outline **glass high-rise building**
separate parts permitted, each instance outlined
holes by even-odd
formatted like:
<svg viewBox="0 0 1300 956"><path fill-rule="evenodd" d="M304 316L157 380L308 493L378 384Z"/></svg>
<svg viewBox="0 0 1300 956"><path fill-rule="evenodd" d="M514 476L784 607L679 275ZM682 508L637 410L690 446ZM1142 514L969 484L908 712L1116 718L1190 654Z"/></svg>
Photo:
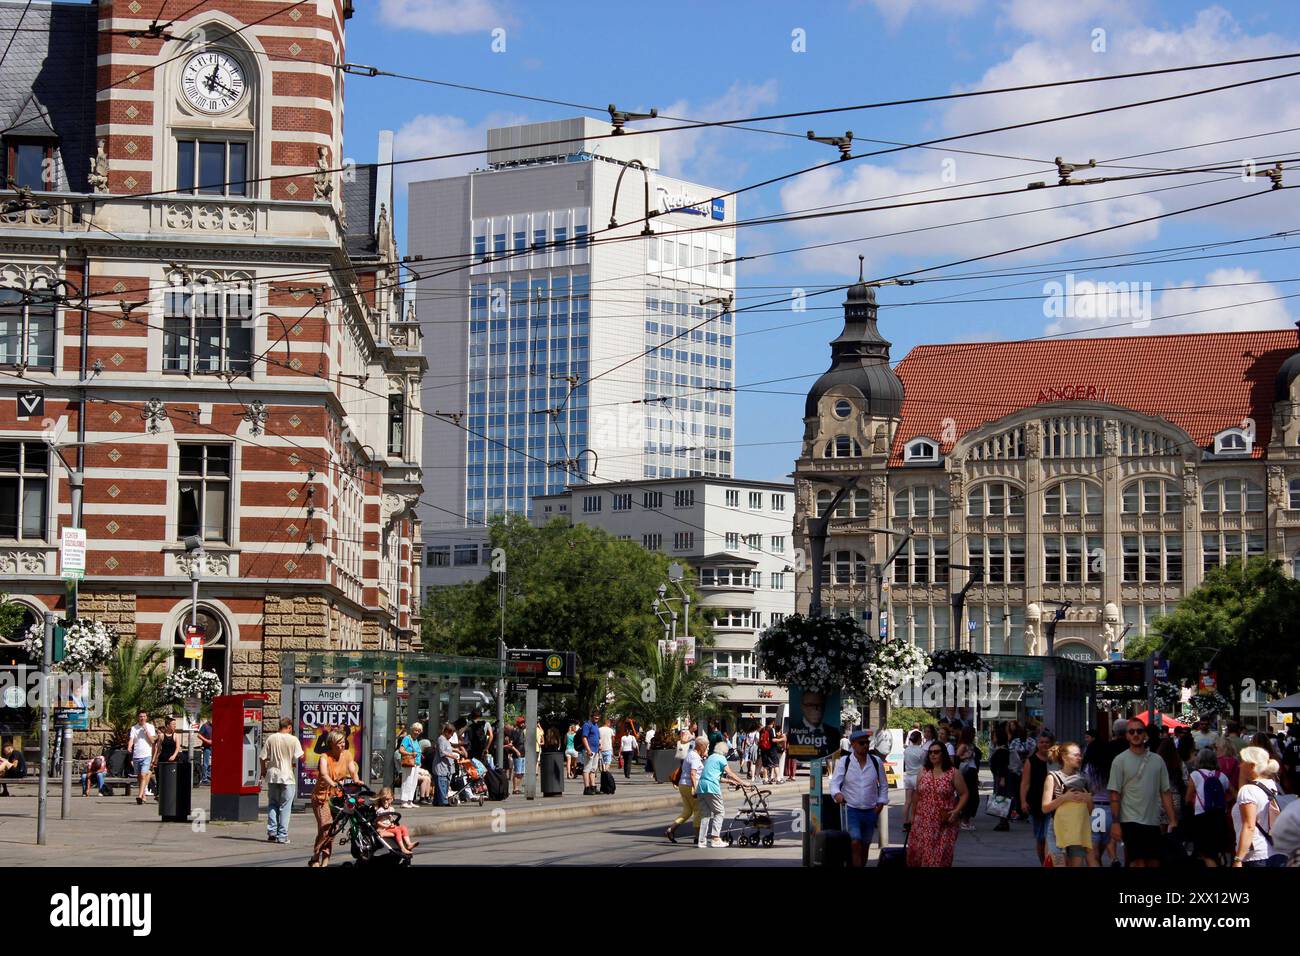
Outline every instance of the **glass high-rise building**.
<svg viewBox="0 0 1300 956"><path fill-rule="evenodd" d="M413 295L430 369L424 385L423 408L447 416L426 421L424 447L430 478L423 501L431 583L437 583L440 567L472 577L468 546L487 517L506 512L529 513L533 496L557 493L572 483L732 474L735 357L733 316L717 302L735 293L735 205L722 190L659 175L657 134L611 137L609 124L583 118L488 130L488 168L455 177L412 183L409 194L409 250L424 259ZM643 234L648 206L651 235Z"/></svg>

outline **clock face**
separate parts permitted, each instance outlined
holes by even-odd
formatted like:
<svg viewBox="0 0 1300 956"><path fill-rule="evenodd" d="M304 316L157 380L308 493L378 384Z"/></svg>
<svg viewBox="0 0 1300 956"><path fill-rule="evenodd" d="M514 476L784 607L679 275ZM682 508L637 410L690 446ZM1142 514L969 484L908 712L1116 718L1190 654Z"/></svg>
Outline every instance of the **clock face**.
<svg viewBox="0 0 1300 956"><path fill-rule="evenodd" d="M182 74L182 89L187 103L203 113L216 114L229 111L242 99L246 86L242 68L236 60L226 54L217 52L202 52L191 57L185 65Z"/></svg>

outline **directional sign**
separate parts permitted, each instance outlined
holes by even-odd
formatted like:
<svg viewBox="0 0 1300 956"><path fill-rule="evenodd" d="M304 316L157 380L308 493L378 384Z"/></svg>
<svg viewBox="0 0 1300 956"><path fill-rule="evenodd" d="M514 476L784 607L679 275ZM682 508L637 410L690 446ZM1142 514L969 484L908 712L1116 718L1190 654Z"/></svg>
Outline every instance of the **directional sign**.
<svg viewBox="0 0 1300 956"><path fill-rule="evenodd" d="M44 417L44 391L30 390L17 391L17 418Z"/></svg>
<svg viewBox="0 0 1300 956"><path fill-rule="evenodd" d="M80 579L86 572L86 557L87 537L85 529L65 527L61 529L60 558L61 575L66 579Z"/></svg>
<svg viewBox="0 0 1300 956"><path fill-rule="evenodd" d="M570 689L577 674L577 658L575 652L563 652L546 649L515 648L506 650L506 658L513 666L513 684L525 690L531 688L543 691L564 691Z"/></svg>

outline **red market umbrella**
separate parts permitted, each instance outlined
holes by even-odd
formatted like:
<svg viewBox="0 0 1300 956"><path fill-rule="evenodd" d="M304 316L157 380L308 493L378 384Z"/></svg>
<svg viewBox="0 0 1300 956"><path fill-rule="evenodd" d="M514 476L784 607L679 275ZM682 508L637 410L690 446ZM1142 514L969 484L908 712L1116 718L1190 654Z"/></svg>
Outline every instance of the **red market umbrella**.
<svg viewBox="0 0 1300 956"><path fill-rule="evenodd" d="M1173 717L1166 713L1161 712L1160 715L1162 727L1177 728L1187 728L1189 725ZM1136 715L1132 719L1138 720L1146 724L1150 724L1150 712L1148 711Z"/></svg>

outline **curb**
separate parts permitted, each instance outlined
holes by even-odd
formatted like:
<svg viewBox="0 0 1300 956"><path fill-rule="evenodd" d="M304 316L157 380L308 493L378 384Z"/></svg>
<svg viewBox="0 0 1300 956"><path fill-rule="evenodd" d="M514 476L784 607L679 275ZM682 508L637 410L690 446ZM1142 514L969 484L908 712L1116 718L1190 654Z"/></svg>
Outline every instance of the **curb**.
<svg viewBox="0 0 1300 956"><path fill-rule="evenodd" d="M517 826L554 821L629 814L681 806L681 798L677 793L661 796L626 799L614 802L579 804L542 808L538 807L511 812L509 816L510 825ZM468 816L462 816L442 821L410 824L409 831L413 837L434 836L477 829L490 829L498 818L495 813L479 812Z"/></svg>

